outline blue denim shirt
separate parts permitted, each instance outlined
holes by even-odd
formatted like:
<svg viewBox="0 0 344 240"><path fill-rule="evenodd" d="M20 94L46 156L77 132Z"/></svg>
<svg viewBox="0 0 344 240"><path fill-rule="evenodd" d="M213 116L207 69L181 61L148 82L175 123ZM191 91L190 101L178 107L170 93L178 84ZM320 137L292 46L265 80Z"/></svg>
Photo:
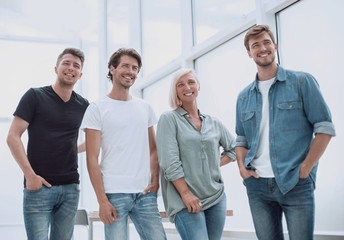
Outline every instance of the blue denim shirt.
<svg viewBox="0 0 344 240"><path fill-rule="evenodd" d="M313 134L319 133L323 133L335 136L335 130L332 121L330 111L320 91L318 84L312 75L302 72L286 70L279 66L277 71L276 78L269 91L269 139L270 159L277 184L283 194L285 194L293 188L298 182L300 166L308 153L311 144L313 139ZM237 133L236 146L246 147L248 150L245 160L245 166L249 169L254 169L250 164L256 155L259 138L259 129L262 116L262 96L258 87L258 74L255 80L239 94L237 101L236 120L236 135ZM315 184L317 165L311 171L310 176Z"/></svg>

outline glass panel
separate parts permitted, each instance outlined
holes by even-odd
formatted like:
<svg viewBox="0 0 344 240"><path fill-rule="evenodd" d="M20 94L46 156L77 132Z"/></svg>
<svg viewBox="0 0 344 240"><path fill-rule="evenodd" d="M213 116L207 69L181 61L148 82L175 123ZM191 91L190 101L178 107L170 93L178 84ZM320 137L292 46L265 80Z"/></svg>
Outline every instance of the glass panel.
<svg viewBox="0 0 344 240"><path fill-rule="evenodd" d="M55 82L56 76L54 68L56 64L57 57L63 50L66 46L56 44L34 43L30 42L8 41L0 41L0 77L5 84L0 89L0 101L5 104L0 104L0 117L8 117L12 115L22 95L31 87L40 87L46 85L50 85Z"/></svg>
<svg viewBox="0 0 344 240"><path fill-rule="evenodd" d="M236 22L240 20L245 19L248 14L255 10L255 0L215 0L211 1L205 0L194 0L194 15L195 27L196 35L195 44L201 43L220 31L226 29L236 28L237 26Z"/></svg>
<svg viewBox="0 0 344 240"><path fill-rule="evenodd" d="M130 22L129 11L129 1L109 0L108 3L107 13L108 15L107 27L108 45L108 56L111 56L118 48L123 47L129 44L129 26Z"/></svg>
<svg viewBox="0 0 344 240"><path fill-rule="evenodd" d="M342 69L344 65L344 49L343 45L344 39L344 30L343 26L344 18L343 12L344 8L344 1L338 0L330 0L326 1L318 0L303 0L282 11L278 16L279 40L279 47L283 64L286 68L308 72L316 78L325 99L331 111L336 130L337 135L331 142L320 162L318 173L316 205L316 220L315 229L329 231L343 231L344 214L343 209L344 191L337 191L340 187L339 183L344 182L344 175L342 174L343 164L341 157L344 140L344 128L342 124L344 121L344 114L343 107L344 99L343 90L344 84L342 74Z"/></svg>
<svg viewBox="0 0 344 240"><path fill-rule="evenodd" d="M51 1L41 0L33 0L29 1L21 0L9 0L7 1L1 1L0 14L0 30L1 34L24 37L51 38L70 40L80 39L80 36L85 35L89 39L96 40L98 37L97 33L98 25L98 1L89 1L76 0L72 1L68 0Z"/></svg>
<svg viewBox="0 0 344 240"><path fill-rule="evenodd" d="M243 44L244 34L242 34L204 55L196 60L196 71L199 77L200 83L200 90L198 99L198 103L201 111L203 112L220 118L223 122L230 130L233 134L235 127L235 120L236 98L241 90L254 80L256 69L254 62L249 57Z"/></svg>
<svg viewBox="0 0 344 240"><path fill-rule="evenodd" d="M180 1L160 0L146 0L142 2L143 46L143 66L144 74L147 75L162 66L170 62L177 57L181 55L181 16Z"/></svg>
<svg viewBox="0 0 344 240"><path fill-rule="evenodd" d="M0 207L1 216L0 219L0 224L6 226L15 223L22 223L23 225L22 206L23 182L24 178L23 174L20 168L12 156L7 144L6 141L8 130L10 126L10 122L0 122L0 169L4 170L0 175L1 188L0 195L1 202ZM26 147L27 139L27 135L25 131L22 138L25 147Z"/></svg>
<svg viewBox="0 0 344 240"><path fill-rule="evenodd" d="M162 113L171 109L169 105L169 99L170 83L172 79L173 74L171 74L149 86L143 90L143 98L149 102L153 108L158 119Z"/></svg>

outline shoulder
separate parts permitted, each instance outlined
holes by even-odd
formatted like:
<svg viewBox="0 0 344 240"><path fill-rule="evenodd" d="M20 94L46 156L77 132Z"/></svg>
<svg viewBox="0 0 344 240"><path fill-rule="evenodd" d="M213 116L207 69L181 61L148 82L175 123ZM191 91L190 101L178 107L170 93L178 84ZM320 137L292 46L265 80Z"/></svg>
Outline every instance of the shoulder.
<svg viewBox="0 0 344 240"><path fill-rule="evenodd" d="M24 95L23 94L23 99L33 99L31 100L38 98L36 97L41 97L45 95L44 92L47 92L49 87L49 86L45 87L33 88L28 89Z"/></svg>
<svg viewBox="0 0 344 240"><path fill-rule="evenodd" d="M87 107L89 105L89 101L85 98L83 97L79 94L73 91L74 96L75 94L75 99L79 104Z"/></svg>
<svg viewBox="0 0 344 240"><path fill-rule="evenodd" d="M299 71L287 69L285 69L281 67L279 67L280 69L279 73L281 74L281 79L285 79L287 83L291 84L296 82L301 83L312 81L310 82L316 82L316 80L312 74L302 71Z"/></svg>
<svg viewBox="0 0 344 240"><path fill-rule="evenodd" d="M179 113L178 113L174 110L168 110L170 111L166 111L161 114L159 120L159 122L172 121L175 119L176 119L176 118Z"/></svg>
<svg viewBox="0 0 344 240"><path fill-rule="evenodd" d="M250 95L253 87L254 87L255 83L255 81L252 82L252 83L247 86L242 90L239 92L238 99L241 99L246 97Z"/></svg>

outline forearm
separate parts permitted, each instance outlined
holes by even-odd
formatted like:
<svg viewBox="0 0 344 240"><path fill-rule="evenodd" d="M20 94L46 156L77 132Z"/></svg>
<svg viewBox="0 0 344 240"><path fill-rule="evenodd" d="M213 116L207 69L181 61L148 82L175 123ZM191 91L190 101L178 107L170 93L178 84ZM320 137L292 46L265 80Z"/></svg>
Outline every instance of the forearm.
<svg viewBox="0 0 344 240"><path fill-rule="evenodd" d="M79 154L80 153L87 151L86 150L86 146L84 141L83 144L82 142L79 146L78 144L78 149L77 149Z"/></svg>
<svg viewBox="0 0 344 240"><path fill-rule="evenodd" d="M150 157L150 161L151 179L151 183L158 183L159 185L159 173L160 169L158 159L158 155L156 150L152 152L151 151Z"/></svg>
<svg viewBox="0 0 344 240"><path fill-rule="evenodd" d="M222 155L220 161L220 167L225 165L231 162L233 162L233 159L232 159L226 155Z"/></svg>
<svg viewBox="0 0 344 240"><path fill-rule="evenodd" d="M180 178L174 181L172 181L172 182L174 186L177 190L178 192L181 196L182 198L185 195L190 193L189 189L184 178L185 177L181 178Z"/></svg>
<svg viewBox="0 0 344 240"><path fill-rule="evenodd" d="M302 162L300 172L300 177L305 178L303 177L307 177L313 168L318 162L321 157L325 151L332 137L331 135L321 133L317 133L314 138L308 153L304 161Z"/></svg>
<svg viewBox="0 0 344 240"><path fill-rule="evenodd" d="M91 161L88 157L87 164L87 166L89 174L90 179L96 195L97 199L97 200L100 205L108 201L105 191L103 183L101 171L99 165L97 161L95 160Z"/></svg>
<svg viewBox="0 0 344 240"><path fill-rule="evenodd" d="M34 175L35 175L35 173L31 166L26 154L25 149L20 137L9 134L7 138L7 143L14 158L23 172L26 179L27 178L28 178Z"/></svg>
<svg viewBox="0 0 344 240"><path fill-rule="evenodd" d="M236 147L236 154L237 162L239 169L247 168L245 166L245 158L248 152L248 149L244 147Z"/></svg>

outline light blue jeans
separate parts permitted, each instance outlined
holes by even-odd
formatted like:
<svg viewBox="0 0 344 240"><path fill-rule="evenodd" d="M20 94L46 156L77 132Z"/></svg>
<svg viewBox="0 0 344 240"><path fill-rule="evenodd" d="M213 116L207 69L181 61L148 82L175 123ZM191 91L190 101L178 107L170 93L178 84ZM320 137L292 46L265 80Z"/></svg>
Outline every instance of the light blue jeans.
<svg viewBox="0 0 344 240"><path fill-rule="evenodd" d="M282 214L284 213L286 220L290 240L313 240L314 222L314 184L310 177L304 179L300 179L296 186L291 191L284 195L280 191L274 178L258 178L251 177L243 181L246 186L250 206L257 237L261 240L284 240L282 225Z"/></svg>
<svg viewBox="0 0 344 240"><path fill-rule="evenodd" d="M69 184L65 185L53 186L50 188L43 186L39 189L35 190L28 190L24 187L24 196L23 205L24 219L28 240L48 240L49 225L50 227L50 240L70 240L72 236L74 227L75 217L77 211L79 199L79 184Z"/></svg>
<svg viewBox="0 0 344 240"><path fill-rule="evenodd" d="M128 216L129 216L142 240L166 240L166 235L162 223L157 204L157 194L149 192L145 195L138 193L130 194L124 193L106 194L110 202L116 209L118 216L118 220L110 224L105 224L105 240L127 240Z"/></svg>
<svg viewBox="0 0 344 240"><path fill-rule="evenodd" d="M219 240L221 239L224 226L226 218L226 195L224 194L219 202L215 205L205 210L198 213L189 213L187 209L184 209L176 214L175 220L175 224L178 231L180 235L183 240Z"/></svg>

